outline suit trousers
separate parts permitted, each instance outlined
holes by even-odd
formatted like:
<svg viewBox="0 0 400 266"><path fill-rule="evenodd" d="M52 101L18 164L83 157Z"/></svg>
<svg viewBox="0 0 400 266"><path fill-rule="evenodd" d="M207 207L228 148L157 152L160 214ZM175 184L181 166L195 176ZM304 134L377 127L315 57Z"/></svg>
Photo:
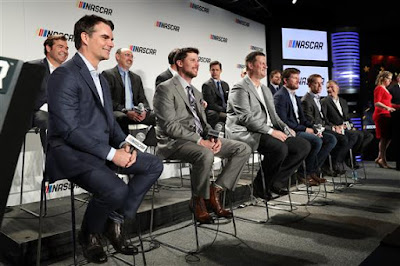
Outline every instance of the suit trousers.
<svg viewBox="0 0 400 266"><path fill-rule="evenodd" d="M129 125L132 124L140 124L151 125L155 126L156 124L155 120L155 116L154 112L148 111L144 120L139 122L138 121L130 120L126 114L122 112L118 111L114 111L114 117L115 117L123 132L127 135L129 134Z"/></svg>
<svg viewBox="0 0 400 266"><path fill-rule="evenodd" d="M238 141L225 139L221 139L222 144L221 149L218 153L214 154L210 149L189 141L177 149L168 159L177 159L192 164L191 181L192 189L194 196L201 197L209 200L210 194L209 188L210 184L210 172L213 166L214 156L227 159L227 163L225 164L221 173L218 177L215 183L222 187L233 191L239 179L242 171L251 154L251 148L246 144Z"/></svg>
<svg viewBox="0 0 400 266"><path fill-rule="evenodd" d="M333 131L327 130L327 133L332 134L336 137L337 141L337 143L331 154L334 161L334 163L343 163L344 160L349 151L353 147L357 140L357 135L352 133L349 133L349 131L345 131L345 134L339 134Z"/></svg>
<svg viewBox="0 0 400 266"><path fill-rule="evenodd" d="M131 167L121 169L120 174L132 174L133 176L127 184L117 176L115 171L110 168L106 164L102 167L71 179L71 181L94 195L89 203L83 218L82 226L92 233L103 233L105 224L111 212L116 210L126 218L130 219L134 219L137 211L145 195L161 174L163 170L163 165L161 160L156 156L146 153L142 153L138 151L137 160Z"/></svg>
<svg viewBox="0 0 400 266"><path fill-rule="evenodd" d="M353 155L357 154L355 153L359 153L362 154L363 153L365 149L373 139L375 137L371 133L365 130L352 130L353 134L355 134L357 135L357 139L355 144L353 148Z"/></svg>
<svg viewBox="0 0 400 266"><path fill-rule="evenodd" d="M271 186L278 188L287 187L288 180L307 156L311 149L310 143L306 140L300 137L288 137L284 143L268 134L261 135L258 151L265 156L261 163L264 173L267 189L271 188ZM259 169L255 182L256 186L261 186L261 174Z"/></svg>
<svg viewBox="0 0 400 266"><path fill-rule="evenodd" d="M44 151L46 151L47 135L46 131L48 128L48 116L49 116L48 112L43 111L41 110L37 110L39 111L35 111L33 115L33 126L39 128L40 137L42 146Z"/></svg>

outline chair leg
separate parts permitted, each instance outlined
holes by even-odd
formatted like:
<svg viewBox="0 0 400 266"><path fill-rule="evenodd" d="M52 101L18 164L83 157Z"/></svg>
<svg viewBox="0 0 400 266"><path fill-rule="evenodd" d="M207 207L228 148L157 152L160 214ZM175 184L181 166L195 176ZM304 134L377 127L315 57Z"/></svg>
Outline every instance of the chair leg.
<svg viewBox="0 0 400 266"><path fill-rule="evenodd" d="M41 256L41 250L42 236L43 218L44 218L43 213L43 202L45 190L44 191L45 185L45 179L43 176L42 185L41 183L40 201L39 220L38 240L37 252L36 259L36 265L39 266L40 266Z"/></svg>
<svg viewBox="0 0 400 266"><path fill-rule="evenodd" d="M78 265L76 247L76 226L75 211L75 207L74 200L75 202L74 191L74 183L70 182L70 188L71 196L70 194L71 208L71 217L72 231L72 235L73 253L74 265Z"/></svg>
<svg viewBox="0 0 400 266"><path fill-rule="evenodd" d="M137 214L137 230L140 246L142 251L141 254L142 252L143 265L147 265L143 243L141 232L141 226L140 215ZM134 253L133 258L135 255Z"/></svg>

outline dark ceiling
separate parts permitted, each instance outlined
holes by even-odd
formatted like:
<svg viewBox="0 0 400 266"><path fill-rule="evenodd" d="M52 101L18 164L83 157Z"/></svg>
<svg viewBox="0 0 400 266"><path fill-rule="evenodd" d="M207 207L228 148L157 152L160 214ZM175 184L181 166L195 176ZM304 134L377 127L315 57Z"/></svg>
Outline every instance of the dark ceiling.
<svg viewBox="0 0 400 266"><path fill-rule="evenodd" d="M268 27L289 27L330 31L344 26L356 27L359 29L364 47L370 54L400 55L400 50L397 44L397 38L396 34L400 27L400 15L398 5L399 1L391 1L387 0L375 1L349 0L297 0L297 4L292 4L292 0L204 0L202 1L222 8L245 17L264 24Z"/></svg>

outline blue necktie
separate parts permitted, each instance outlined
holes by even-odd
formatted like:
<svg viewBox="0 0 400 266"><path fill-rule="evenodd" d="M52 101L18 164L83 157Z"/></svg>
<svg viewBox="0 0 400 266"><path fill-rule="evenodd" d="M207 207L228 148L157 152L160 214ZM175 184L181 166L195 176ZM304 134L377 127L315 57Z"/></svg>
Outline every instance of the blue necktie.
<svg viewBox="0 0 400 266"><path fill-rule="evenodd" d="M125 94L125 108L128 110L132 110L134 105L133 102L132 90L130 89L129 82L130 82L128 72L124 72L124 76Z"/></svg>
<svg viewBox="0 0 400 266"><path fill-rule="evenodd" d="M226 106L226 102L224 96L224 94L220 81L217 81L217 85L222 101L222 106L225 110Z"/></svg>
<svg viewBox="0 0 400 266"><path fill-rule="evenodd" d="M193 92L193 88L191 86L187 86L186 88L188 92L188 97L191 108L190 108L195 120L196 132L200 135L202 134L203 130L202 125L200 121L199 117L196 110L196 104L195 97Z"/></svg>

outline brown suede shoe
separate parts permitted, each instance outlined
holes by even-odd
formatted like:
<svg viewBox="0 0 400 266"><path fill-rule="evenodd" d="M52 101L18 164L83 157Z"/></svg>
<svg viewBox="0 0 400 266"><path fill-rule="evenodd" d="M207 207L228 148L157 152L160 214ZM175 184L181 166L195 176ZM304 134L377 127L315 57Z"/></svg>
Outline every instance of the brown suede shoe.
<svg viewBox="0 0 400 266"><path fill-rule="evenodd" d="M310 175L312 179L313 179L320 184L325 183L326 183L326 179L325 178L321 178L315 173L313 173Z"/></svg>

